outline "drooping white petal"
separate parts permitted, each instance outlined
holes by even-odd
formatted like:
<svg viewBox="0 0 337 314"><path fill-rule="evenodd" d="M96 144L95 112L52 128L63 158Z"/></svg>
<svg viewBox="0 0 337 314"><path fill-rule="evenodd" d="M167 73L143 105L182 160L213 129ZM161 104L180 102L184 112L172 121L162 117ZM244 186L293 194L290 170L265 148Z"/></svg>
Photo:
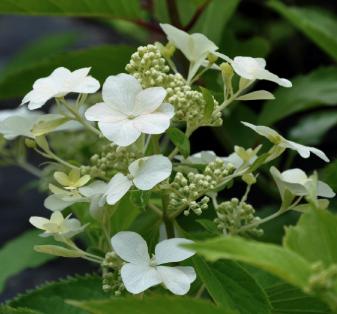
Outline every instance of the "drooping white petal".
<svg viewBox="0 0 337 314"><path fill-rule="evenodd" d="M148 252L148 247L146 242L140 235L135 232L127 231L121 231L112 237L111 242L113 249L117 255L127 262L139 265L149 266L150 258Z"/></svg>
<svg viewBox="0 0 337 314"><path fill-rule="evenodd" d="M160 134L164 132L169 128L170 124L170 120L174 114L174 108L171 104L163 103L154 113L144 114L139 116L134 119L134 123L135 127L143 133L148 134Z"/></svg>
<svg viewBox="0 0 337 314"><path fill-rule="evenodd" d="M274 130L270 128L265 126L255 125L247 122L241 121L242 124L250 128L260 135L265 137L270 141L273 143L278 144L283 138L281 135Z"/></svg>
<svg viewBox="0 0 337 314"><path fill-rule="evenodd" d="M140 293L153 286L157 285L161 283L161 278L158 272L155 268L145 264L141 265L137 265L128 263L124 265L121 269L121 275L123 283L127 291L131 293L136 294Z"/></svg>
<svg viewBox="0 0 337 314"><path fill-rule="evenodd" d="M162 87L152 87L143 90L138 93L135 98L135 103L131 113L136 116L142 114L147 114L151 113L157 109L163 102L165 98L167 93L165 89Z"/></svg>
<svg viewBox="0 0 337 314"><path fill-rule="evenodd" d="M290 183L299 183L303 184L308 178L305 172L302 170L298 168L293 168L295 169L289 169L283 172L282 173L282 179Z"/></svg>
<svg viewBox="0 0 337 314"><path fill-rule="evenodd" d="M135 186L141 190L149 190L153 188L157 184L169 177L172 171L172 164L170 160L166 157L161 155L153 155L153 156L141 158L137 160L130 164L128 169L130 173L133 177L133 182Z"/></svg>
<svg viewBox="0 0 337 314"><path fill-rule="evenodd" d="M104 181L98 180L96 180L90 184L79 188L79 192L84 196L89 198L95 195L105 194L108 185Z"/></svg>
<svg viewBox="0 0 337 314"><path fill-rule="evenodd" d="M85 115L86 119L90 121L97 121L110 123L111 122L115 122L128 119L127 118L127 116L119 111L112 105L111 105L104 103L98 103L86 109Z"/></svg>
<svg viewBox="0 0 337 314"><path fill-rule="evenodd" d="M122 73L117 75L108 77L103 85L102 91L102 95L104 102L115 105L122 113L128 114L132 114L135 102L136 95L142 90L141 86L137 79L131 75Z"/></svg>
<svg viewBox="0 0 337 314"><path fill-rule="evenodd" d="M264 80L268 80L273 82L281 86L289 88L290 87L292 87L292 85L291 81L288 80L280 77L274 74L269 71L264 69L264 70L256 74L256 78L259 79Z"/></svg>
<svg viewBox="0 0 337 314"><path fill-rule="evenodd" d="M161 277L163 283L165 287L173 293L177 295L184 295L189 291L190 287L191 279L190 275L186 275L185 272L181 271L180 269L176 267L158 266L157 269Z"/></svg>
<svg viewBox="0 0 337 314"><path fill-rule="evenodd" d="M182 261L189 258L196 253L192 251L181 247L182 244L186 244L193 243L193 241L187 239L181 238L172 238L174 239L169 239L158 243L155 248L155 254L156 262L158 265L167 263L176 262Z"/></svg>
<svg viewBox="0 0 337 314"><path fill-rule="evenodd" d="M130 179L121 173L117 173L109 182L105 193L107 201L108 204L112 205L118 202L128 191L132 185L132 183Z"/></svg>
<svg viewBox="0 0 337 314"><path fill-rule="evenodd" d="M175 266L175 268L183 272L188 278L190 282L191 283L195 281L196 279L196 273L193 267L189 266Z"/></svg>
<svg viewBox="0 0 337 314"><path fill-rule="evenodd" d="M133 120L126 119L120 121L111 123L105 122L98 122L98 126L104 136L111 141L120 146L127 146L135 142L141 134L141 131L136 128Z"/></svg>
<svg viewBox="0 0 337 314"><path fill-rule="evenodd" d="M329 185L324 182L320 181L318 181L317 191L317 195L322 197L331 198L335 197L336 194L335 193Z"/></svg>
<svg viewBox="0 0 337 314"><path fill-rule="evenodd" d="M62 196L54 194L49 196L44 200L44 206L48 209L52 211L61 211L70 206L78 202L85 201L84 199L78 198L71 198L63 199Z"/></svg>
<svg viewBox="0 0 337 314"><path fill-rule="evenodd" d="M29 222L35 227L39 229L45 230L44 229L44 225L50 222L49 221L49 220L43 217L33 216L34 217L30 217Z"/></svg>
<svg viewBox="0 0 337 314"><path fill-rule="evenodd" d="M98 80L97 80L91 76L87 76L91 68L90 67L88 68L82 68L74 71L71 76L72 78L72 82L69 87L70 91L72 92L79 93L83 93L87 94L94 93L100 88L100 84Z"/></svg>
<svg viewBox="0 0 337 314"><path fill-rule="evenodd" d="M326 162L329 162L329 158L326 156L324 152L314 147L306 146L303 145L292 141L287 140L284 145L288 148L295 150L299 153L301 157L306 158L310 157L310 153L312 153Z"/></svg>

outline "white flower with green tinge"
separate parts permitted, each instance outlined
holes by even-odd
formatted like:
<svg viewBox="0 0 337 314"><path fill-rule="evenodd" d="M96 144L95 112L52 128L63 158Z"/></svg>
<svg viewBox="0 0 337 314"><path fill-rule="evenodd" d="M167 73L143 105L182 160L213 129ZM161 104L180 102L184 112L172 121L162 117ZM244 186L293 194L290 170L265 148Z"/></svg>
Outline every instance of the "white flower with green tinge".
<svg viewBox="0 0 337 314"><path fill-rule="evenodd" d="M34 136L31 131L34 125L38 119L42 116L42 112L32 112L28 110L24 107L20 107L15 109L9 110L4 110L0 111L0 132L4 137L4 138L8 140L12 140L19 136L23 136L33 138Z"/></svg>
<svg viewBox="0 0 337 314"><path fill-rule="evenodd" d="M246 122L241 122L246 126L250 128L260 135L265 137L271 142L275 145L285 149L291 149L297 151L301 157L306 158L310 157L311 152L312 153L320 158L326 162L330 162L328 158L324 152L314 147L306 146L297 143L286 139L277 132L269 127L263 126L259 126Z"/></svg>
<svg viewBox="0 0 337 314"><path fill-rule="evenodd" d="M232 67L236 74L237 74L241 77L251 81L258 80L266 80L274 82L281 86L286 87L292 87L292 83L287 79L281 78L276 75L265 69L266 65L265 59L261 58L257 58L242 56L238 56L232 59L222 53L216 52L215 54L226 61L231 64Z"/></svg>
<svg viewBox="0 0 337 314"><path fill-rule="evenodd" d="M175 238L163 241L157 244L155 248L155 253L151 259L148 250L147 243L138 233L125 231L116 234L111 240L112 247L116 254L126 262L121 269L121 274L122 280L127 291L134 294L140 293L151 287L161 284L173 293L177 295L184 295L189 291L191 283L196 279L196 274L194 268L189 266L174 266L176 267L163 266L163 264L179 262L188 259L196 253L180 247L181 244L193 243L191 240L180 238Z"/></svg>
<svg viewBox="0 0 337 314"><path fill-rule="evenodd" d="M170 104L164 102L166 95L166 90L161 87L155 87L144 89L143 90L138 80L131 75L122 73L118 75L108 77L103 85L102 92L103 102L94 105L85 112L86 119L90 121L97 121L99 129L106 138L120 146L127 146L135 142L142 133L147 134L160 134L166 131L170 125L170 121L174 114L174 107Z"/></svg>
<svg viewBox="0 0 337 314"><path fill-rule="evenodd" d="M70 238L83 231L86 226L82 226L79 220L74 218L70 218L70 215L64 218L61 212L57 211L52 213L50 219L34 216L29 219L29 222L35 227L39 229L45 231L40 235L43 237L53 236L57 239L62 238Z"/></svg>
<svg viewBox="0 0 337 314"><path fill-rule="evenodd" d="M90 68L82 68L72 72L66 68L62 67L59 67L52 72L49 76L36 80L33 86L33 90L26 95L22 101L21 105L28 103L28 108L31 110L37 109L43 106L49 99L63 97L70 93L88 94L95 93L100 87L99 81L89 75Z"/></svg>
<svg viewBox="0 0 337 314"><path fill-rule="evenodd" d="M283 196L286 189L294 195L303 196L308 195L310 189L312 184L312 178L308 177L304 171L300 169L296 168L287 170L283 172L279 172L278 168L272 167L270 171L275 181L282 196ZM336 195L329 185L321 181L317 181L317 196L328 198L332 198Z"/></svg>
<svg viewBox="0 0 337 314"><path fill-rule="evenodd" d="M147 157L141 158L131 163L128 168L129 172L127 176L121 173L117 173L110 181L108 184L107 190L105 194L108 204L116 204L128 191L134 185L140 190L146 191L152 189L156 185L169 177L172 171L172 163L167 157L160 155L154 155Z"/></svg>
<svg viewBox="0 0 337 314"><path fill-rule="evenodd" d="M218 48L215 44L204 35L199 33L189 34L169 24L159 24L170 42L174 44L185 56L190 62L190 67L188 76L188 80L191 80L197 72L200 67L205 61L208 55L215 52Z"/></svg>

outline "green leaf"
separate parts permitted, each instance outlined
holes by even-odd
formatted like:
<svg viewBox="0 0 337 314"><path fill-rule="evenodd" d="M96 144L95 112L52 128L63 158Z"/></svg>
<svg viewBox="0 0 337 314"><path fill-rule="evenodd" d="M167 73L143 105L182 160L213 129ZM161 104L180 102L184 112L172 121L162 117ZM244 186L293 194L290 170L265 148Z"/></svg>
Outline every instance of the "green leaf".
<svg viewBox="0 0 337 314"><path fill-rule="evenodd" d="M40 15L49 16L49 15L93 17L110 18L137 18L141 17L143 12L139 0L129 0L126 2L123 0L103 1L99 0L90 0L89 2L85 0L58 0L57 4L52 0L20 0L19 4L16 0L5 0L0 2L0 14L12 14L35 15Z"/></svg>
<svg viewBox="0 0 337 314"><path fill-rule="evenodd" d="M271 303L273 309L273 313L282 314L312 313L317 314L330 314L331 312L326 304L322 303L319 299L306 294L299 289L280 281L265 289Z"/></svg>
<svg viewBox="0 0 337 314"><path fill-rule="evenodd" d="M86 312L75 308L65 303L65 299L80 300L86 300L90 298L102 299L107 297L110 295L105 294L102 289L102 279L97 276L83 276L81 277L76 277L56 282L49 283L41 287L26 294L20 296L10 302L9 305L13 307L28 307L39 312L47 314L59 314L63 313L80 314L85 314Z"/></svg>
<svg viewBox="0 0 337 314"><path fill-rule="evenodd" d="M179 150L182 155L186 158L189 156L190 152L190 144L189 140L183 132L177 128L172 127L167 130L167 134L170 139Z"/></svg>
<svg viewBox="0 0 337 314"><path fill-rule="evenodd" d="M327 11L325 11L318 7L314 8L298 7L287 6L279 1L274 0L269 2L269 6L279 13L309 38L318 46L335 60L337 61L337 40L336 36L337 28L337 23L336 16Z"/></svg>
<svg viewBox="0 0 337 314"><path fill-rule="evenodd" d="M191 32L199 32L203 34L209 38L217 44L219 44L224 30L226 25L235 12L239 4L240 0L225 0L227 1L219 0L212 0L208 5L205 11L197 22L193 28Z"/></svg>
<svg viewBox="0 0 337 314"><path fill-rule="evenodd" d="M215 104L214 103L214 99L210 91L207 89L203 87L200 87L202 94L206 104L204 112L204 115L206 120L210 119L214 109Z"/></svg>
<svg viewBox="0 0 337 314"><path fill-rule="evenodd" d="M336 181L337 173L337 160L334 160L334 161L330 163L325 167L321 170L320 175L320 179L326 183L335 191L337 191L337 179Z"/></svg>
<svg viewBox="0 0 337 314"><path fill-rule="evenodd" d="M5 306L0 306L0 314L41 314L43 313L39 312L26 308L14 308L7 306L3 305Z"/></svg>
<svg viewBox="0 0 337 314"><path fill-rule="evenodd" d="M38 61L42 58L43 60L46 56L50 57L59 53L64 52L65 49L71 46L75 43L78 38L78 34L72 33L59 33L57 34L48 34L48 36L42 38L37 40L20 50L20 52L13 57L6 65L1 74L1 76L8 74L8 73L16 70L20 70L21 67L25 66L30 63Z"/></svg>
<svg viewBox="0 0 337 314"><path fill-rule="evenodd" d="M232 311L222 308L215 307L212 303L201 300L193 299L189 298L156 296L157 297L145 297L142 300L135 297L119 298L100 301L89 301L83 302L69 301L70 304L77 306L93 314L108 314L112 313L135 314L135 313L140 314L157 313L164 314L205 314L203 313L212 314L232 314Z"/></svg>
<svg viewBox="0 0 337 314"><path fill-rule="evenodd" d="M31 90L34 81L39 78L49 75L54 69L60 66L68 67L73 70L78 68L92 66L91 75L103 82L107 76L124 71L125 64L129 61L130 56L134 49L132 47L124 46L118 46L104 45L96 47L64 53L54 57L48 58L21 68L8 74L0 79L0 99L4 99L22 96Z"/></svg>
<svg viewBox="0 0 337 314"><path fill-rule="evenodd" d="M332 128L337 125L337 111L322 111L320 112L315 112L304 117L290 130L289 134L289 138L295 141L298 141L305 145L316 145L320 143L324 135Z"/></svg>
<svg viewBox="0 0 337 314"><path fill-rule="evenodd" d="M207 264L200 256L193 256L193 264L199 276L205 285L209 293L217 305L228 308L237 309L241 313L261 313L271 313L271 308L266 295L263 290L253 278L240 266L236 263L231 261L219 261L212 264Z"/></svg>
<svg viewBox="0 0 337 314"><path fill-rule="evenodd" d="M266 102L260 115L259 120L259 124L270 125L292 114L316 107L330 105L328 106L336 105L337 99L337 91L336 87L337 83L337 69L334 67L329 67L316 70L305 76L299 76L292 80L293 86L291 89L279 88L274 92L275 100Z"/></svg>
<svg viewBox="0 0 337 314"><path fill-rule="evenodd" d="M300 255L310 262L315 262L322 261L327 266L334 263L337 263L337 249L336 245L337 233L337 216L334 214L326 210L317 210L311 209L302 215L297 225L288 228L284 240L284 246Z"/></svg>
<svg viewBox="0 0 337 314"><path fill-rule="evenodd" d="M302 313L329 314L331 313L327 305L323 303L318 299L309 295L304 293L302 290L288 284L274 276L260 269L246 265L244 267L255 279L264 290L267 295L272 307L272 314L291 314Z"/></svg>
<svg viewBox="0 0 337 314"><path fill-rule="evenodd" d="M37 235L41 232L35 231L28 231L22 234L18 237L10 241L6 244L0 250L0 259L1 263L0 278L0 292L3 290L6 280L10 277L22 271L27 268L30 268L39 266L54 258L54 257L43 254L39 254L33 250L33 245L40 245L50 243L53 241L51 239L43 238Z"/></svg>
<svg viewBox="0 0 337 314"><path fill-rule="evenodd" d="M265 90L257 90L259 91L254 91L238 97L237 100L245 101L256 100L271 100L275 99L275 98L273 94Z"/></svg>
<svg viewBox="0 0 337 314"><path fill-rule="evenodd" d="M299 255L289 250L276 245L247 240L237 237L220 237L208 241L185 245L193 249L210 261L214 261L220 259L231 259L243 262L262 269L273 274L287 282L299 287L303 287L307 284L310 274L310 264Z"/></svg>

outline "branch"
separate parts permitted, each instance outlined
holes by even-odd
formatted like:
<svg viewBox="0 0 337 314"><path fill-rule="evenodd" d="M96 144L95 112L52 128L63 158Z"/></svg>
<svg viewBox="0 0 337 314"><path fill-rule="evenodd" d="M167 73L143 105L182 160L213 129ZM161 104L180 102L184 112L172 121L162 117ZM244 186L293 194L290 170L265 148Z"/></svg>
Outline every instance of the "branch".
<svg viewBox="0 0 337 314"><path fill-rule="evenodd" d="M172 25L178 28L182 29L183 27L182 23L181 22L179 12L176 1L174 0L166 0L166 2L170 18Z"/></svg>
<svg viewBox="0 0 337 314"><path fill-rule="evenodd" d="M193 27L200 17L208 5L211 1L212 0L207 0L197 8L194 14L191 19L186 26L183 27L183 30L188 31L193 28Z"/></svg>

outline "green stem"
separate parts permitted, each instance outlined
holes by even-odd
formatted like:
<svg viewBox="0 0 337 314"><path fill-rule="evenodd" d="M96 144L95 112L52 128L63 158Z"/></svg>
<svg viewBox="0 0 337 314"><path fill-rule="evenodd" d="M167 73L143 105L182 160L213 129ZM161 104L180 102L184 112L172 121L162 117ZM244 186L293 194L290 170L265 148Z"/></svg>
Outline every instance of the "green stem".
<svg viewBox="0 0 337 314"><path fill-rule="evenodd" d="M24 160L25 161L20 161L16 164L20 167L31 174L39 178L43 177L42 176L42 171L36 167Z"/></svg>
<svg viewBox="0 0 337 314"><path fill-rule="evenodd" d="M163 220L165 227L168 239L176 237L175 236L173 221L168 214L168 194L164 194L162 195L163 213Z"/></svg>

